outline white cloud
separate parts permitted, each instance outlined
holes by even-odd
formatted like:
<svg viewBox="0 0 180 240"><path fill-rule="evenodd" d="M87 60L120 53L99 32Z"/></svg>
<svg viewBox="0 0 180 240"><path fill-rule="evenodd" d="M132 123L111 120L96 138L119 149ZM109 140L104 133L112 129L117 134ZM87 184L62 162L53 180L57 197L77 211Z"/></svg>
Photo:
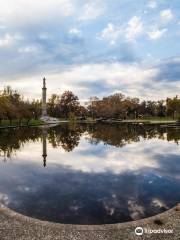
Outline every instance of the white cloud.
<svg viewBox="0 0 180 240"><path fill-rule="evenodd" d="M152 40L156 40L162 38L160 37L164 37L162 36L167 32L167 28L166 30L165 28L160 30L158 29L147 33L150 39Z"/></svg>
<svg viewBox="0 0 180 240"><path fill-rule="evenodd" d="M16 78L5 79L1 76L0 80L1 86L10 85L24 94L31 99L35 97L40 98L41 96L42 74L47 77L48 91L48 97L53 93L57 93L59 94L66 90L70 90L79 96L79 99L86 99L94 95L101 97L118 92L121 92L127 96L138 97L141 99L152 100L166 99L167 96L172 97L180 92L180 81L165 81L163 80L157 81L159 72L160 71L158 67L148 68L143 67L141 64L123 64L116 62L117 63L85 64L72 66L62 71L60 66L57 66L56 72L45 70L37 75L35 74L31 77L26 77L24 76ZM28 86L34 86L33 90Z"/></svg>
<svg viewBox="0 0 180 240"><path fill-rule="evenodd" d="M26 47L22 47L18 49L19 53L37 53L38 52L38 48L35 46L24 46Z"/></svg>
<svg viewBox="0 0 180 240"><path fill-rule="evenodd" d="M149 19L143 19L137 15L126 21L127 13L125 13L119 18L115 12L112 14L113 7L118 5L114 5L108 9L101 5L99 0L91 1L84 1L84 5L78 0L33 0L29 1L19 0L18 1L8 0L4 1L0 0L1 5L0 12L0 38L1 62L0 75L1 86L9 84L32 97L40 96L39 88L32 90L28 87L32 85L40 87L37 79L41 80L41 75L47 75L50 80L52 79L52 86L49 86L49 93L57 92L55 86L58 86L59 90L71 89L82 98L90 95L92 91L96 91L96 87L86 84L93 82L97 84L97 94L107 94L106 88L110 91L124 91L125 94L141 96L140 92L143 88L143 84L152 78L143 78L142 75L146 75L148 71L137 65L125 65L116 63L118 61L136 61L138 57L142 57L146 56L146 41L142 40L143 48L139 53L138 45L123 40L134 40L146 31L150 39L154 40L163 37L168 30L164 27L158 28L158 26L146 30L146 21L154 23L154 16L145 16ZM104 23L107 24L98 37L106 41L111 45L117 44L117 46L101 46L101 42L97 42L93 36L96 36L98 30ZM166 6L161 14L163 18L171 19L173 13ZM101 16L99 20L93 23L88 22L78 21L78 17L82 20L95 19ZM100 93L98 89L101 85L100 80L104 81L104 92ZM92 34L88 41L85 39L79 39L73 36L87 37ZM148 93L157 97L157 92L153 89ZM115 62L114 64L104 64L105 59ZM157 50L158 58L165 56L162 52ZM20 38L15 33L21 33L24 39L19 41ZM152 51L155 51L156 46L152 43ZM74 67L69 67L70 64L78 64ZM68 67L68 71L59 71ZM77 65L81 63L95 63L89 64ZM58 81L64 77L62 84ZM85 84L82 87L79 80ZM101 60L102 64L95 64ZM134 85L129 83L129 81L133 81ZM107 14L103 16L105 9ZM55 70L57 74L51 73ZM25 80L24 76L29 76ZM142 82L138 80L142 78ZM160 21L159 11L158 16ZM135 82L138 83L136 87Z"/></svg>
<svg viewBox="0 0 180 240"><path fill-rule="evenodd" d="M117 92L121 90L124 94L136 97L140 96L141 97L147 96L146 91L142 96L143 83L153 83L153 78L157 75L158 71L157 69L145 69L138 65L131 65L116 63L106 64L86 64L78 66L74 66L65 70L61 72L45 74L47 78L47 82L50 82L48 90L49 95L55 92L62 92L66 90L71 90L78 95L80 99L85 99L93 94L94 96L93 89L90 87L99 83L101 87L101 82L103 79L103 85L109 88L111 92L113 91ZM19 82L15 81L6 82L2 82L2 86L7 84L19 89L21 91L25 92L28 97L32 96L32 92L29 88L29 83L34 86L36 86L33 91L33 96L41 96L41 76L35 76L28 78L22 77L22 80L19 79ZM104 92L100 88L98 95L103 96ZM151 94L150 90L147 94ZM61 79L61 82L58 80Z"/></svg>
<svg viewBox="0 0 180 240"><path fill-rule="evenodd" d="M140 204L139 206L138 203L134 200L128 200L128 209L130 213L130 215L133 220L137 220L143 218L145 214L145 211L144 206L143 208Z"/></svg>
<svg viewBox="0 0 180 240"><path fill-rule="evenodd" d="M12 36L11 36L8 34L7 34L1 38L0 39L0 47L3 47L8 46L12 44L13 40Z"/></svg>
<svg viewBox="0 0 180 240"><path fill-rule="evenodd" d="M79 29L75 28L71 28L69 31L69 33L74 35L81 36L81 32L82 33Z"/></svg>
<svg viewBox="0 0 180 240"><path fill-rule="evenodd" d="M118 27L111 23L108 23L107 27L102 31L99 38L108 41L111 45L115 44L120 36L125 37L128 41L132 41L136 39L138 36L142 34L143 30L143 24L140 17L134 16L129 20L128 25L125 29L125 25Z"/></svg>
<svg viewBox="0 0 180 240"><path fill-rule="evenodd" d="M173 18L173 14L171 10L172 9L164 9L166 10L162 10L160 13L161 19L164 21L169 21Z"/></svg>
<svg viewBox="0 0 180 240"><path fill-rule="evenodd" d="M91 172L98 173L105 172L108 170L116 174L120 174L124 172L142 172L143 170L152 169L159 175L159 174L163 176L169 175L174 178L179 178L178 174L171 175L169 171L165 172L159 161L159 156L164 156L170 154L175 154L178 156L180 152L179 146L173 142L168 142L166 136L164 140L153 138L155 139L144 140L142 137L139 142L128 141L128 144L121 148L113 148L110 152L108 148L104 149L103 155L98 155L97 151L93 152L98 148L98 146L100 150L103 146L103 143L99 143L96 148L88 143L89 136L85 135L82 137L77 149L76 147L72 152L66 152L61 148L53 148L49 142L46 148L51 150L48 153L48 158L52 163L59 164L65 167L67 166L74 170L79 170L83 172ZM29 142L29 143L25 145L24 149L18 153L18 156L14 156L13 162L17 162L26 160L27 163L31 162L39 164L42 159L41 154L38 155L37 153L41 147L42 142L37 142L35 145L33 142ZM92 154L88 154L88 158L84 162L84 155L85 151ZM61 161L55 157L58 155ZM155 201L154 204L160 204Z"/></svg>
<svg viewBox="0 0 180 240"><path fill-rule="evenodd" d="M0 192L0 207L3 207L3 205L8 206L9 202L9 198L7 194L3 193Z"/></svg>
<svg viewBox="0 0 180 240"><path fill-rule="evenodd" d="M126 38L129 40L133 40L137 37L142 34L143 30L143 24L140 17L135 16L133 17L129 20L127 29L126 30Z"/></svg>
<svg viewBox="0 0 180 240"><path fill-rule="evenodd" d="M95 79L104 79L107 84L110 84L114 86L118 86L122 84L128 84L142 82L146 79L148 79L156 75L156 71L143 69L136 65L130 65L117 63L113 63L111 64L90 64L84 65L77 67L71 69L71 71L65 72L63 74L63 78L68 79L73 82L75 82L75 78L77 78L82 81L84 78L84 76L87 76L86 81L90 81L93 82L97 80ZM130 78L127 76L131 76L131 80L127 80Z"/></svg>
<svg viewBox="0 0 180 240"><path fill-rule="evenodd" d="M0 0L0 4L1 6L0 11L1 21L3 21L3 24L7 25L18 26L18 25L22 26L26 25L30 23L39 23L39 21L49 21L55 18L56 18L56 20L62 17L66 17L72 15L74 12L75 8L74 4L72 0L52 0L54 1L48 0L33 0L29 1L19 0L18 1L6 0L7 1Z"/></svg>
<svg viewBox="0 0 180 240"><path fill-rule="evenodd" d="M93 2L89 2L84 5L86 6L84 6L82 11L83 11L82 15L80 15L78 19L81 20L92 20L97 18L104 13L104 8L99 6L99 5Z"/></svg>
<svg viewBox="0 0 180 240"><path fill-rule="evenodd" d="M1 48L6 47L8 47L15 43L16 41L24 39L23 38L23 37L22 35L17 33L13 35L9 33L5 33L5 35L0 37L0 46Z"/></svg>
<svg viewBox="0 0 180 240"><path fill-rule="evenodd" d="M153 9L157 7L157 2L154 0L149 0L148 5L149 8Z"/></svg>
<svg viewBox="0 0 180 240"><path fill-rule="evenodd" d="M111 23L108 23L107 27L104 29L103 30L100 35L100 39L103 39L107 41L112 45L116 43L117 40L122 32L120 28L116 27Z"/></svg>
<svg viewBox="0 0 180 240"><path fill-rule="evenodd" d="M18 34L12 35L8 33L7 32L4 36L0 37L0 47L7 47L11 45L17 40L21 40L23 38L22 36Z"/></svg>
<svg viewBox="0 0 180 240"><path fill-rule="evenodd" d="M152 206L162 208L162 207L166 209L168 209L167 205L160 199L156 198L153 198L151 204Z"/></svg>

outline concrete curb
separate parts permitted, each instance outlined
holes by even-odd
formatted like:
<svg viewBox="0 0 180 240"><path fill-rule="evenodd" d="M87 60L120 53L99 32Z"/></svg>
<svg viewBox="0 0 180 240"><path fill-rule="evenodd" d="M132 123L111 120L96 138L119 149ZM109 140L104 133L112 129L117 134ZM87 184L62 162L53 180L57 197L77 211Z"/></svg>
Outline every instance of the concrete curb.
<svg viewBox="0 0 180 240"><path fill-rule="evenodd" d="M130 222L113 224L101 225L80 225L62 224L43 221L24 216L9 209L5 207L0 207L0 239L3 240L26 240L35 239L39 240L43 239L58 239L89 240L93 239L114 240L121 239L125 240L132 239L180 239L180 203L177 206L173 208L155 216L135 221ZM165 234L158 234L157 236L153 234L145 234L140 237L135 235L134 231L136 227L139 227L151 229L173 229L173 235Z"/></svg>

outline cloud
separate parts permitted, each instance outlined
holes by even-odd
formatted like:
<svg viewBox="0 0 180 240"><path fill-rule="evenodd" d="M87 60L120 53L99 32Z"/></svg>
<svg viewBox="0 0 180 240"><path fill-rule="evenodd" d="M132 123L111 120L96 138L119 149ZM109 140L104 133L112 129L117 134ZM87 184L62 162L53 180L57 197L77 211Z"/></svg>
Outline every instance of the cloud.
<svg viewBox="0 0 180 240"><path fill-rule="evenodd" d="M160 29L162 30L158 29L147 33L149 37L151 40L155 40L159 39L164 36L164 35L167 31L167 30L165 27L164 29Z"/></svg>
<svg viewBox="0 0 180 240"><path fill-rule="evenodd" d="M122 30L120 28L116 27L111 23L107 23L109 24L106 26L107 27L103 29L100 35L100 39L103 39L107 41L112 45L114 45L115 44L117 40L120 36L122 32Z"/></svg>
<svg viewBox="0 0 180 240"><path fill-rule="evenodd" d="M140 17L135 16L133 17L129 20L127 29L126 30L126 38L129 40L133 40L137 37L142 34L143 30L143 24Z"/></svg>
<svg viewBox="0 0 180 240"><path fill-rule="evenodd" d="M147 6L152 9L156 8L157 6L157 2L154 0L149 0L149 1Z"/></svg>
<svg viewBox="0 0 180 240"><path fill-rule="evenodd" d="M139 173L145 171L155 172L157 175L168 176L179 179L179 172L180 168L178 164L180 151L179 147L176 143L172 142L168 142L166 137L164 140L155 138L153 139L146 139L141 138L141 141L137 142L132 142L126 145L119 150L119 148L112 148L112 151L109 151L109 148L105 147L103 141L94 147L94 145L90 145L86 138L87 138L87 134L81 137L81 140L77 148L67 154L62 148L52 148L48 142L48 147L51 151L48 152L48 158L51 159L51 164L57 164L62 166L60 167L68 167L73 170L92 173L92 172L97 173L110 172L114 174L120 174L134 172ZM15 162L22 162L25 158L27 163L31 162L37 165L41 160L41 154L37 155L37 151L41 148L41 142L36 142L35 146L33 142L30 142L23 151L18 152L18 157L13 158ZM61 159L60 163L56 157L58 155ZM88 156L84 162L84 155Z"/></svg>
<svg viewBox="0 0 180 240"><path fill-rule="evenodd" d="M4 36L0 37L0 47L7 47L11 46L17 39L17 41L22 39L23 37L18 34L10 35L12 34L6 33Z"/></svg>
<svg viewBox="0 0 180 240"><path fill-rule="evenodd" d="M108 63L106 64L88 64L74 67L62 73L58 77L58 75L51 76L51 78L58 79L63 79L63 84L61 81L61 89L64 90L68 88L73 86L75 92L77 92L77 88L79 91L80 97L84 97L89 95L94 94L94 88L89 88L90 84L95 86L99 83L98 87L96 91L97 95L102 94L101 96L117 91L122 91L127 94L134 95L132 96L138 95L137 90L139 85L143 85L145 82L149 82L155 77L157 73L157 69L144 69L139 66L133 65L124 64L116 63ZM106 87L106 91L102 92L103 88L104 84ZM134 88L133 93L131 90ZM137 86L136 88L133 87Z"/></svg>
<svg viewBox="0 0 180 240"><path fill-rule="evenodd" d="M83 8L82 13L79 17L78 19L81 20L93 20L97 18L103 14L104 12L104 8L103 8L94 2L88 2L88 4L87 2Z"/></svg>
<svg viewBox="0 0 180 240"><path fill-rule="evenodd" d="M168 21L172 20L173 16L173 14L171 10L172 9L164 9L166 10L162 10L160 13L161 19L164 21Z"/></svg>
<svg viewBox="0 0 180 240"><path fill-rule="evenodd" d="M19 53L27 53L25 54L29 53L27 54L32 53L33 53L37 54L39 49L38 50L37 46L24 46L26 47L21 47L18 49Z"/></svg>
<svg viewBox="0 0 180 240"><path fill-rule="evenodd" d="M71 28L69 31L70 34L74 35L81 36L81 32L82 33L79 29L75 28Z"/></svg>
<svg viewBox="0 0 180 240"><path fill-rule="evenodd" d="M152 201L151 205L155 207L163 208L168 209L167 205L161 200L157 198L153 198Z"/></svg>
<svg viewBox="0 0 180 240"><path fill-rule="evenodd" d="M11 45L13 41L13 37L8 34L4 34L6 35L1 38L0 39L0 47L5 47Z"/></svg>
<svg viewBox="0 0 180 240"><path fill-rule="evenodd" d="M128 200L128 209L130 213L130 215L133 220L137 220L143 218L145 215L145 210L143 206L137 204L135 200Z"/></svg>
<svg viewBox="0 0 180 240"><path fill-rule="evenodd" d="M162 19L161 19L159 11L153 11L153 15L146 9L148 14L143 14L143 10L136 0L130 5L131 0L115 1L111 3L107 0L103 2L98 0L91 1L69 0L39 0L25 1L21 0L15 1L10 0L4 1L0 0L1 5L0 14L0 82L1 88L5 85L12 84L14 88L18 88L22 93L32 98L36 97L40 97L41 80L42 76L47 75L49 79L53 79L49 86L49 93L56 92L55 85L57 84L58 91L62 91L67 87L73 90L82 98L89 96L94 92L100 96L122 90L125 94L141 96L141 90L145 97L153 96L157 99L157 89L161 86L169 96L172 92L173 86L170 79L169 82L156 79L158 83L150 86L152 78L144 78L140 84L139 79L141 73L149 71L150 66L144 67L141 63L150 64L177 54L179 49L179 43L175 37L178 33L179 29L178 23L178 15L175 23L170 30L165 26L166 22L163 19L170 19L175 11L175 7L172 3L170 10L167 4L163 4ZM162 46L158 45L161 41L154 41L165 36L170 31L169 37L164 38L163 44L167 46L166 51L162 50ZM136 72L138 85L132 85L128 84L130 80L136 81ZM145 2L152 8L155 0ZM28 87L33 84L38 87L35 90ZM143 92L145 88L148 88L149 94ZM165 71L169 77L170 69L166 66L169 70ZM89 81L88 75L92 77L94 81ZM160 20L156 27L155 21ZM170 88L170 94L167 90L165 87ZM78 89L85 89L84 93ZM96 72L93 75L91 68ZM74 78L70 75L73 71ZM176 42L172 48L172 42ZM158 67L152 67L158 71ZM147 54L152 57L147 58ZM116 78L115 75L121 76ZM151 40L147 42L147 38ZM65 76L66 78L60 81Z"/></svg>
<svg viewBox="0 0 180 240"><path fill-rule="evenodd" d="M138 97L141 99L147 99L151 100L166 99L167 96L172 97L179 94L180 90L180 85L179 70L180 62L178 58L176 59L170 59L167 61L162 61L154 66L146 67L141 64L133 63L135 64L129 63L123 64L118 62L114 63L107 63L85 64L70 66L65 69L58 67L52 71L46 71L47 82L48 86L48 96L53 93L57 93L59 94L66 90L71 90L78 95L81 100L89 97L95 94L99 97L101 97L118 92L120 92L128 96L134 97ZM31 77L27 76L19 77L8 80L1 79L1 85L10 85L31 98L35 96L41 98L42 73L39 74L35 74ZM34 86L36 86L33 90L29 87L29 83ZM160 91L162 95L158 95Z"/></svg>
<svg viewBox="0 0 180 240"><path fill-rule="evenodd" d="M124 38L129 41L133 41L134 40L143 33L143 24L140 17L134 16L128 22L127 26L125 28L125 24L124 24L120 26L116 26L112 23L108 23L107 25L102 31L99 36L100 39L103 39L107 41L112 45L116 44L117 40L119 40L120 36L122 38Z"/></svg>
<svg viewBox="0 0 180 240"><path fill-rule="evenodd" d="M0 207L3 207L3 205L8 206L9 202L9 198L7 194L3 193L0 192Z"/></svg>
<svg viewBox="0 0 180 240"><path fill-rule="evenodd" d="M179 81L180 83L180 58L170 58L163 62L159 63L157 67L159 70L159 72L157 78L158 79L161 81L166 82L171 82L175 85L176 85L175 82L178 84Z"/></svg>
<svg viewBox="0 0 180 240"><path fill-rule="evenodd" d="M18 2L13 2L15 1L8 0L5 2L1 0L0 0L1 6L0 13L1 17L1 21L2 21L6 24L13 26L18 25L23 25L32 23L36 23L41 20L46 18L46 21L49 20L50 15L52 14L52 18L57 17L55 18L59 19L59 17L66 17L72 15L75 9L75 7L72 0L54 0L52 5L52 0L37 0L39 1L34 0L28 1L18 0Z"/></svg>

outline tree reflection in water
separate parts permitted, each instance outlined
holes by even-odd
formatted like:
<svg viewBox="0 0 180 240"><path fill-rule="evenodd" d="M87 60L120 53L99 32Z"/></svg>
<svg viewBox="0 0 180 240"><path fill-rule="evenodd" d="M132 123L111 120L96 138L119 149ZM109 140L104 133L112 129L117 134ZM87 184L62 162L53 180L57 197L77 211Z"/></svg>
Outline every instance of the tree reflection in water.
<svg viewBox="0 0 180 240"><path fill-rule="evenodd" d="M173 206L178 203L180 198L179 183L179 148L174 144L167 143L167 141L172 141L178 144L180 137L180 129L161 128L159 125L105 124L64 124L54 127L21 128L0 130L0 159L12 159L12 162L2 163L0 169L0 201L8 207L22 214L44 220L63 223L84 224L101 224L123 222L139 219L157 214ZM48 166L46 169L41 166Z"/></svg>
<svg viewBox="0 0 180 240"><path fill-rule="evenodd" d="M61 147L67 152L73 151L78 145L80 141L81 136L85 134L86 136L86 140L93 144L97 144L101 142L107 145L118 147L122 147L126 145L131 143L140 141L140 139L148 139L157 138L163 140L169 141L173 141L178 144L180 140L180 129L164 128L157 125L146 125L124 124L115 124L111 125L107 124L64 124L54 127L28 127L24 128L2 129L0 131L0 155L4 161L11 158L11 155L14 154L23 147L23 145L31 141L34 142L42 141L42 154L44 166L46 166L47 148L47 140L51 144L53 148Z"/></svg>

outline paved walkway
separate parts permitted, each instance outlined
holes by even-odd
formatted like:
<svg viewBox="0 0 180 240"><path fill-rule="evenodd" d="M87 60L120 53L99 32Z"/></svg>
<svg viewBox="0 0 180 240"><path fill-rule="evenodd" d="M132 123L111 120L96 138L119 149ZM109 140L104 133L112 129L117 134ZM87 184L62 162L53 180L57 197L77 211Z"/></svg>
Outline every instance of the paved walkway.
<svg viewBox="0 0 180 240"><path fill-rule="evenodd" d="M140 239L161 240L180 240L180 203L179 205L170 210L156 216L137 221L119 224L92 226L66 225L40 221L38 220L23 216L12 211L6 208L0 208L0 240L67 240L132 240ZM136 227L142 227L144 231L148 230L156 230L160 229L162 231L163 229L173 231L173 233L154 233L150 234L146 233L140 236L135 235L134 231Z"/></svg>

